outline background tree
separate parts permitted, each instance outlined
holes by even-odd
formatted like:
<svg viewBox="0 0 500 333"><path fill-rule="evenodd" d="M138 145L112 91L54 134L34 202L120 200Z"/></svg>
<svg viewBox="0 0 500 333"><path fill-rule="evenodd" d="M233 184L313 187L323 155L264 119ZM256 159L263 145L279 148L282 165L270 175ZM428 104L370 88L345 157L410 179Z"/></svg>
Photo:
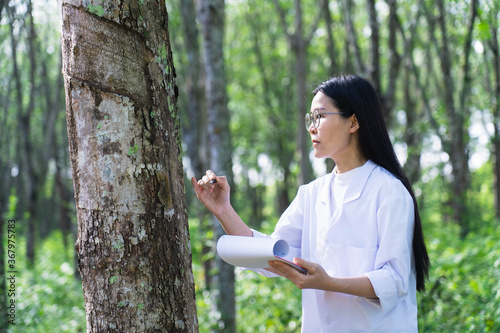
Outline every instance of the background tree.
<svg viewBox="0 0 500 333"><path fill-rule="evenodd" d="M478 47L484 51L484 84L486 93L492 98L486 100L487 105L483 105L486 109L491 108L491 116L493 128L493 133L491 141L492 149L493 161L492 165L494 178L496 217L500 219L500 55L498 31L499 27L499 19L497 13L499 12L500 4L498 1L486 2L486 8L480 18L479 33L481 39L486 47L478 43ZM487 125L485 130L488 131Z"/></svg>
<svg viewBox="0 0 500 333"><path fill-rule="evenodd" d="M197 323L182 167L181 163L180 126L176 104L178 95L168 33L168 16L164 3L154 1L148 2L124 1L119 4L109 1L92 1L84 7L81 2L68 0L61 3L63 18L62 38L69 142L79 226L77 245L87 316L87 331L140 331L197 332Z"/></svg>
<svg viewBox="0 0 500 333"><path fill-rule="evenodd" d="M183 127L183 140L190 167L187 171L192 171L192 175L201 175L208 169L207 123L207 117L205 99L205 83L200 36L196 18L197 14L195 3L190 0L178 2L182 18L182 25L184 33L184 39L180 33L177 37L182 39L186 56L184 60L179 53L178 61L182 61L181 68L186 68L185 72L180 72L181 82L186 94L180 95L179 106L187 111L181 115ZM189 200L196 197L189 186L186 191L188 195L188 205L194 207L200 222L199 232L201 236L202 250L202 258L204 258L204 266L205 286L208 291L212 289L213 248L210 242L203 238L211 227L212 221L207 212L197 200Z"/></svg>
<svg viewBox="0 0 500 333"><path fill-rule="evenodd" d="M210 169L220 175L226 175L234 191L232 167L232 142L229 133L230 114L227 105L226 79L224 62L223 43L225 20L225 0L204 0L200 2L199 18L202 28L204 56L205 82L205 92L207 107L207 128L209 161ZM217 256L215 260L215 267L218 273L214 278L214 285L213 294L215 298L216 312L220 313L220 320L216 329L226 332L236 332L235 314L234 267L225 263ZM217 219L212 216L214 243L225 233Z"/></svg>
<svg viewBox="0 0 500 333"><path fill-rule="evenodd" d="M308 47L320 21L322 5L319 5L317 11L317 18L313 20L312 26L309 31L304 31L304 23L302 7L302 0L294 0L293 12L294 22L293 27L289 27L287 20L285 11L279 0L274 0L278 16L290 48L295 57L295 77L297 105L296 119L297 123L302 123L305 114L309 109L307 105L308 100L306 96L308 92L306 88L307 82L307 51ZM299 126L296 133L297 143L297 150L300 162L300 169L299 184L304 184L310 182L313 178L312 168L309 157L309 149L307 133Z"/></svg>
<svg viewBox="0 0 500 333"><path fill-rule="evenodd" d="M478 1L472 1L468 7L470 13L467 24L462 36L458 35L452 35L449 25L449 19L447 18L450 13L445 7L444 1L440 0L437 3L437 14L428 6L425 11L429 26L439 28L441 40L440 44L435 35L436 29L429 29L430 39L440 61L441 79L435 83L439 91L443 93L440 107L444 114L447 124L447 130L443 134L440 128L433 128L441 141L444 151L448 154L451 165L453 179L451 183L452 188L450 201L453 219L460 225L462 238L470 231L469 219L467 215L467 192L470 182L468 136L466 126L470 117L469 97L471 76L470 59L472 48L472 35L477 15ZM459 52L458 48L454 48L453 53L457 52L461 55L459 64L453 64L456 58L452 57L451 45L459 45L463 43L463 52ZM459 74L452 73L454 68ZM458 40L451 44L451 39ZM438 122L432 120L432 125Z"/></svg>

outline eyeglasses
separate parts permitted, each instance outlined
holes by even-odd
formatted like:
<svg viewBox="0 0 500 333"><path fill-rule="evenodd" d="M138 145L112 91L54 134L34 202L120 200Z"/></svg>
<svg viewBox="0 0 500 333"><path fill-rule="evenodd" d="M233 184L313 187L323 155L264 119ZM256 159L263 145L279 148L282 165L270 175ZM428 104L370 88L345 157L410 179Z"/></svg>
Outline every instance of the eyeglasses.
<svg viewBox="0 0 500 333"><path fill-rule="evenodd" d="M327 113L325 112L321 113L316 109L311 113L306 113L305 118L305 122L306 130L310 131L309 130L312 125L316 128L318 128L320 124L320 120L323 114L337 114L341 115L345 113L334 112L336 113Z"/></svg>

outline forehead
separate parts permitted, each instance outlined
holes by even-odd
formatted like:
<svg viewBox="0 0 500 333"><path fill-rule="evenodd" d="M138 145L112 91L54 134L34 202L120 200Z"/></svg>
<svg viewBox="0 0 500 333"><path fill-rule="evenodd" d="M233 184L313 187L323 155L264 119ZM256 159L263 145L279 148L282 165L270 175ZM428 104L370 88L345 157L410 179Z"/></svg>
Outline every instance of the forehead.
<svg viewBox="0 0 500 333"><path fill-rule="evenodd" d="M323 110L335 108L331 101L331 99L326 95L320 91L314 96L314 97L311 104L311 111L316 110L316 109L320 111Z"/></svg>

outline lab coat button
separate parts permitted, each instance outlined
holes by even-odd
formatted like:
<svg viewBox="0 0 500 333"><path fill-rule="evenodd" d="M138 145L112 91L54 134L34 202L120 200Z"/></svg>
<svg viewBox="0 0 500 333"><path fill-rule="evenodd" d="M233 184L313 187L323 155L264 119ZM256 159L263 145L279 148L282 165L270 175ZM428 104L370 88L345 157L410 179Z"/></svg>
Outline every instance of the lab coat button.
<svg viewBox="0 0 500 333"><path fill-rule="evenodd" d="M331 323L331 318L330 317L326 317L325 322L326 325L330 325Z"/></svg>

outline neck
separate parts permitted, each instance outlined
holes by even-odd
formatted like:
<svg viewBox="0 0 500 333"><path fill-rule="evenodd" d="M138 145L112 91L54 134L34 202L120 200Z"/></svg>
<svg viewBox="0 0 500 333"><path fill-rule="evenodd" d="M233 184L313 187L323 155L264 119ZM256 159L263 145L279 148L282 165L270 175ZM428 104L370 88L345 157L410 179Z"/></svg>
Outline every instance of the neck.
<svg viewBox="0 0 500 333"><path fill-rule="evenodd" d="M336 167L336 172L338 173L342 173L347 172L356 168L363 166L367 161L367 159L361 156L356 156L355 158L345 161L335 161Z"/></svg>

